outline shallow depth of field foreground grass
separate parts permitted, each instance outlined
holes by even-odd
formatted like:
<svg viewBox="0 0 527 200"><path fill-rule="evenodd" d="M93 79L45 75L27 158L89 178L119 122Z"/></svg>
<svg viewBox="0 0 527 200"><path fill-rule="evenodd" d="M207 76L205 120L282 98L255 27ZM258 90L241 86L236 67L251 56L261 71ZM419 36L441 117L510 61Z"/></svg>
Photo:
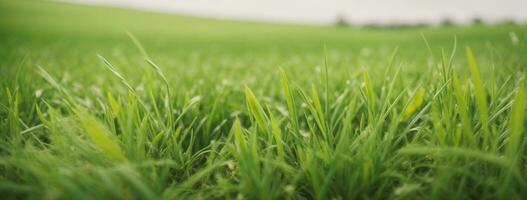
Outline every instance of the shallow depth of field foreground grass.
<svg viewBox="0 0 527 200"><path fill-rule="evenodd" d="M108 8L28 1L0 1L0 196L4 199L18 198L29 199L527 199L526 99L527 27L512 25L403 29L395 30L298 26L211 20Z"/></svg>

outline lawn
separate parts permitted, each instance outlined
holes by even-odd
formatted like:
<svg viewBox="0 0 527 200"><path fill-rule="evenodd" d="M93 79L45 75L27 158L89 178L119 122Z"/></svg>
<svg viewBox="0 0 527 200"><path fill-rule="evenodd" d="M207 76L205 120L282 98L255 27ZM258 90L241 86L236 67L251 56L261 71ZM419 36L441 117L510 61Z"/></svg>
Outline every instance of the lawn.
<svg viewBox="0 0 527 200"><path fill-rule="evenodd" d="M527 199L526 81L527 55L527 26L511 24L387 29L277 24L220 20L53 2L0 0L0 196L4 199Z"/></svg>

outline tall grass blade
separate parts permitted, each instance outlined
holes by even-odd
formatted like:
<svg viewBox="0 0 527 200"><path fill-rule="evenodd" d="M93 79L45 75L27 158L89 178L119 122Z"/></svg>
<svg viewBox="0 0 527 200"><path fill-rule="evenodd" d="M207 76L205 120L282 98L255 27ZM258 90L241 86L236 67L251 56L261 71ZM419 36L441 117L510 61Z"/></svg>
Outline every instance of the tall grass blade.
<svg viewBox="0 0 527 200"><path fill-rule="evenodd" d="M268 128L267 123L266 125L267 118L262 107L252 91L246 85L245 88L245 95L247 107L252 117L256 122L259 127L263 130L267 130Z"/></svg>
<svg viewBox="0 0 527 200"><path fill-rule="evenodd" d="M403 113L403 115L401 119L403 121L407 119L412 116L415 112L422 104L424 99L425 93L425 92L424 88L420 87L415 93L412 99L408 105L407 106Z"/></svg>
<svg viewBox="0 0 527 200"><path fill-rule="evenodd" d="M100 122L93 116L83 109L79 108L76 112L77 116L79 119L89 139L106 155L112 159L120 161L125 161L126 159L117 141L110 136L110 134L102 123Z"/></svg>
<svg viewBox="0 0 527 200"><path fill-rule="evenodd" d="M283 93L285 97L288 108L289 113L290 115L289 117L293 125L294 130L299 133L299 127L297 111L295 102L294 97L291 91L288 79L286 73L281 67L280 72L280 79L282 87Z"/></svg>
<svg viewBox="0 0 527 200"><path fill-rule="evenodd" d="M467 56L469 67L471 73L472 79L474 82L474 88L476 103L479 112L479 116L482 124L482 129L485 135L484 134L485 145L489 145L490 141L495 138L490 138L489 131L489 117L486 96L484 86L483 82L482 82L479 70L471 48L467 48Z"/></svg>
<svg viewBox="0 0 527 200"><path fill-rule="evenodd" d="M511 109L509 127L509 136L507 142L505 155L510 159L516 159L520 158L521 144L523 144L523 140L525 136L524 126L525 118L525 88L522 80L520 87L519 87Z"/></svg>

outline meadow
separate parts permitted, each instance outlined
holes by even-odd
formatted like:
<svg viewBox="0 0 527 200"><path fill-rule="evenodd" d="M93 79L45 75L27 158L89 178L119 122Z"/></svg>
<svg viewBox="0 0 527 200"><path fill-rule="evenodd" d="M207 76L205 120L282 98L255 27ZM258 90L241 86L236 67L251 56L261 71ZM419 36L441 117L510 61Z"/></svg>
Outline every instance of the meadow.
<svg viewBox="0 0 527 200"><path fill-rule="evenodd" d="M527 199L526 99L527 25L490 25L380 29L259 23L210 19L54 2L0 0L0 198L5 199Z"/></svg>

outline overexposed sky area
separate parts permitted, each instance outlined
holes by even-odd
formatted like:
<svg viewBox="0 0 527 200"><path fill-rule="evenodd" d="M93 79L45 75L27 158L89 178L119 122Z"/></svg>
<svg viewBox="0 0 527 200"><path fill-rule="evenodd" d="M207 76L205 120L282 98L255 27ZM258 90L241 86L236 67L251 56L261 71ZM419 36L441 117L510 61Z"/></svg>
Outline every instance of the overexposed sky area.
<svg viewBox="0 0 527 200"><path fill-rule="evenodd" d="M107 5L145 10L174 13L197 16L231 19L288 23L315 24L333 24L340 15L349 22L356 24L368 24L372 23L385 24L403 23L408 24L422 23L437 24L445 19L449 19L458 23L469 23L476 17L490 23L499 22L505 20L513 20L519 22L527 22L527 0L65 0L71 2L101 5Z"/></svg>

